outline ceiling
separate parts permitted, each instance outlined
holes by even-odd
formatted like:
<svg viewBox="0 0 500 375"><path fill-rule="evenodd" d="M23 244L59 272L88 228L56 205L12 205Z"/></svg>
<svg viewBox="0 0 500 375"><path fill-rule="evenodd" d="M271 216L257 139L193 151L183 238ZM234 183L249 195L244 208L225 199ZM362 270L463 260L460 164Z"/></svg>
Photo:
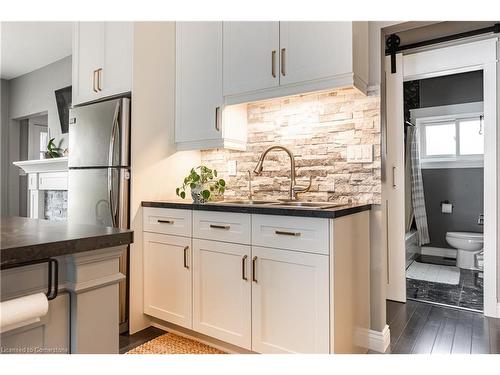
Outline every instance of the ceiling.
<svg viewBox="0 0 500 375"><path fill-rule="evenodd" d="M1 22L1 54L0 75L2 79L11 79L38 69L67 56L72 54L72 22Z"/></svg>

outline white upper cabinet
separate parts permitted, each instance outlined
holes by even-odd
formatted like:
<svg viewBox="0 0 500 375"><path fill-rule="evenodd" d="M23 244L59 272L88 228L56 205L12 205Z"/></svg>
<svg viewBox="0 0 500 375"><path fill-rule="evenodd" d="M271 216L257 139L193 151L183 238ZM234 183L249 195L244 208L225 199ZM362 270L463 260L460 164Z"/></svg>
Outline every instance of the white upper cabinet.
<svg viewBox="0 0 500 375"><path fill-rule="evenodd" d="M114 95L130 92L132 88L133 35L133 22L76 22L73 28L73 59L72 100L73 104L79 104Z"/></svg>
<svg viewBox="0 0 500 375"><path fill-rule="evenodd" d="M280 84L284 85L288 84L321 79L346 73L352 73L352 49L352 22L280 22L280 57L281 61L280 78Z"/></svg>
<svg viewBox="0 0 500 375"><path fill-rule="evenodd" d="M368 22L178 22L176 26L176 95L175 142L179 150L222 148L246 150L247 122L246 103L255 101L347 86L354 86L365 93L368 80Z"/></svg>
<svg viewBox="0 0 500 375"><path fill-rule="evenodd" d="M176 27L176 98L175 139L178 150L197 149L204 149L220 147L240 149L244 149L246 144L246 107L238 106L234 108L224 107L222 67L223 29L222 22L177 22Z"/></svg>
<svg viewBox="0 0 500 375"><path fill-rule="evenodd" d="M224 22L223 29L224 75L224 95L230 95L279 86L279 22Z"/></svg>
<svg viewBox="0 0 500 375"><path fill-rule="evenodd" d="M366 93L368 78L368 22L224 22L224 95L226 104L241 103L346 86L354 86Z"/></svg>

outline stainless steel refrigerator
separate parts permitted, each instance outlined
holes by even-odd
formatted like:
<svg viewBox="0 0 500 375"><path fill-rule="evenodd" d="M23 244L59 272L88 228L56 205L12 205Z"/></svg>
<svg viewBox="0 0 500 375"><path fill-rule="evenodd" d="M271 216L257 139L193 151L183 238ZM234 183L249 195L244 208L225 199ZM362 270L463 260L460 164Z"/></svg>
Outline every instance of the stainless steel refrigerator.
<svg viewBox="0 0 500 375"><path fill-rule="evenodd" d="M69 147L68 214L68 222L123 228L129 228L129 191L130 169L130 98L119 98L72 108L69 115ZM128 249L120 258L120 270L127 278L120 283L120 332L128 330Z"/></svg>

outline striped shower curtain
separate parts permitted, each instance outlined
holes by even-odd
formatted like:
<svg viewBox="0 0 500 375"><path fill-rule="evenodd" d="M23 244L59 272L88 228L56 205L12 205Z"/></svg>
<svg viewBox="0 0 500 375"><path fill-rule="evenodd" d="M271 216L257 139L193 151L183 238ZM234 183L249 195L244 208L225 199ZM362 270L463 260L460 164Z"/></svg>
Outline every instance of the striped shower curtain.
<svg viewBox="0 0 500 375"><path fill-rule="evenodd" d="M421 246L430 242L427 220L424 193L420 162L420 130L415 126L409 126L407 130L408 137L407 141L411 142L411 187L412 203L416 225L419 236L419 243Z"/></svg>

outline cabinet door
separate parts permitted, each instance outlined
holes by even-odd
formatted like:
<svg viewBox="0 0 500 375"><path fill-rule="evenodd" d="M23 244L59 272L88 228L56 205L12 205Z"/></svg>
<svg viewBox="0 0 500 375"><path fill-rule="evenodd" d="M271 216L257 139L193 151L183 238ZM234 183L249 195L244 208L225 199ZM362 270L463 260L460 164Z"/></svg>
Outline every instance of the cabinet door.
<svg viewBox="0 0 500 375"><path fill-rule="evenodd" d="M73 67L72 92L72 104L78 104L93 100L98 99L101 95L97 87L97 76L96 71L103 66L104 52L104 22L78 22L74 24L73 35L73 52L72 63Z"/></svg>
<svg viewBox="0 0 500 375"><path fill-rule="evenodd" d="M223 101L222 92L222 22L176 22L176 108L175 137L176 143L199 142L199 148L203 148L203 141L222 138L220 122Z"/></svg>
<svg viewBox="0 0 500 375"><path fill-rule="evenodd" d="M191 238L144 232L144 313L187 328L192 328L192 297L191 242Z"/></svg>
<svg viewBox="0 0 500 375"><path fill-rule="evenodd" d="M232 95L279 86L279 22L224 22L224 95Z"/></svg>
<svg viewBox="0 0 500 375"><path fill-rule="evenodd" d="M104 26L104 60L100 77L100 95L103 97L130 92L132 87L132 70L133 48L133 22L106 22Z"/></svg>
<svg viewBox="0 0 500 375"><path fill-rule="evenodd" d="M352 72L352 22L280 22L280 57L281 61L280 72L280 84L282 85L327 78L338 75Z"/></svg>
<svg viewBox="0 0 500 375"><path fill-rule="evenodd" d="M252 247L252 261L253 265L252 284L252 350L262 353L329 353L329 257L325 255L309 254L300 252L258 247Z"/></svg>
<svg viewBox="0 0 500 375"><path fill-rule="evenodd" d="M214 241L193 239L193 246L193 326L194 330L247 349L251 349L251 296L250 261L250 246Z"/></svg>

